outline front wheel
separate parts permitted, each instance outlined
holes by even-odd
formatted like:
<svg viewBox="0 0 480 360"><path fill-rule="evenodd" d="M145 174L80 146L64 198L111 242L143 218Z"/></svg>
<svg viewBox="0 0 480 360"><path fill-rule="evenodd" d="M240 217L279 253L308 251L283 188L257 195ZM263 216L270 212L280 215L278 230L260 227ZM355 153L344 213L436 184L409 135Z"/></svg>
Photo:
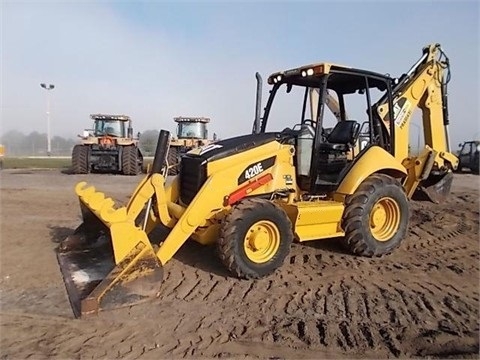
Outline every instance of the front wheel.
<svg viewBox="0 0 480 360"><path fill-rule="evenodd" d="M370 257L386 255L396 249L407 234L409 215L408 199L399 182L390 176L382 174L374 174L367 178L347 200L342 223L345 232L345 236L342 241L344 246L355 254Z"/></svg>
<svg viewBox="0 0 480 360"><path fill-rule="evenodd" d="M217 244L217 250L222 263L237 277L250 279L263 277L271 273L283 264L285 257L288 255L293 238L292 225L285 211L270 201L261 199L246 199L234 206L223 222L220 233L220 237Z"/></svg>

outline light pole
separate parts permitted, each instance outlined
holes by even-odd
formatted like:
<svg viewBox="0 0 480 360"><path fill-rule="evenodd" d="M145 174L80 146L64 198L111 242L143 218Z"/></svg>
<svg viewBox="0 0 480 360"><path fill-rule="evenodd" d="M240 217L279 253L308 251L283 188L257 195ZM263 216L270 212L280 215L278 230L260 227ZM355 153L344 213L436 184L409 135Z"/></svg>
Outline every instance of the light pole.
<svg viewBox="0 0 480 360"><path fill-rule="evenodd" d="M51 156L51 141L50 120L50 90L53 90L55 86L56 85L52 84L41 83L40 86L46 90L47 90L47 113L46 111L47 117L47 156Z"/></svg>

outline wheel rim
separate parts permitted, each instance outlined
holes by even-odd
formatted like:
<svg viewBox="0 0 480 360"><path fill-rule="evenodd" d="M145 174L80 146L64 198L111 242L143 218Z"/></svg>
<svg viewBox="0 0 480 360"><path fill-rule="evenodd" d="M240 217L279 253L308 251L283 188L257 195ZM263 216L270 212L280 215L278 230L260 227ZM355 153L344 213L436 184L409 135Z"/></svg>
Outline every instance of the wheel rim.
<svg viewBox="0 0 480 360"><path fill-rule="evenodd" d="M277 252L280 245L280 233L277 227L273 222L267 221L259 221L252 225L247 232L244 239L244 250L249 260L256 263L263 263L267 262L273 258Z"/></svg>
<svg viewBox="0 0 480 360"><path fill-rule="evenodd" d="M377 201L373 207L370 216L370 229L373 236L377 241L382 241L382 242L390 240L395 234L399 228L401 216L399 204L395 200L389 197L384 197Z"/></svg>

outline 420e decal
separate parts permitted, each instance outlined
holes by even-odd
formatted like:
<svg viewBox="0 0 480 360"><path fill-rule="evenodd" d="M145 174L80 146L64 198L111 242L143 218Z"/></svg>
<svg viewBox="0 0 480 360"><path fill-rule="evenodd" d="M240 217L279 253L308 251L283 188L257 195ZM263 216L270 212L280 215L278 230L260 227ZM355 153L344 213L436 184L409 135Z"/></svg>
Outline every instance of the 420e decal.
<svg viewBox="0 0 480 360"><path fill-rule="evenodd" d="M258 162L253 163L247 166L242 172L238 179L238 185L239 185L258 175L262 173L269 168L273 166L275 162L276 156L271 157Z"/></svg>

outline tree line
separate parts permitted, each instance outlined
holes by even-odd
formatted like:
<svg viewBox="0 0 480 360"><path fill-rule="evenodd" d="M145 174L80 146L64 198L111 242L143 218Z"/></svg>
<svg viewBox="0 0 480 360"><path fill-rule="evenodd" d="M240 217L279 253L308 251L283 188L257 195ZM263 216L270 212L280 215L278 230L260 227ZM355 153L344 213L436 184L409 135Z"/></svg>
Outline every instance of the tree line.
<svg viewBox="0 0 480 360"><path fill-rule="evenodd" d="M47 134L34 131L29 134L25 134L16 130L12 130L3 134L0 138L0 142L5 148L5 156L47 156ZM51 156L71 156L72 150L75 145L80 143L80 139L66 138L59 136L53 136L51 139ZM145 130L140 136L139 146L144 156L150 156L154 155L159 133L159 130Z"/></svg>

